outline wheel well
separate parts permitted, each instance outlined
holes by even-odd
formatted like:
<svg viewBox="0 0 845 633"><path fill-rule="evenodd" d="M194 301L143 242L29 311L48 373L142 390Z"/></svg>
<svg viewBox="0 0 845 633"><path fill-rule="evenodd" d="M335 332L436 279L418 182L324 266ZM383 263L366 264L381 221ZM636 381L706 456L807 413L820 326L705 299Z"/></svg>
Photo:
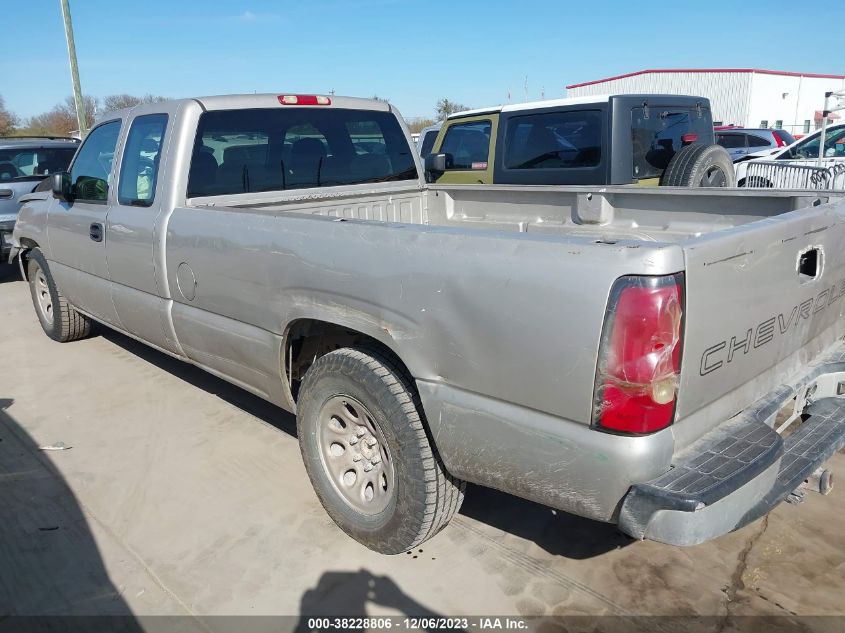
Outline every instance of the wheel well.
<svg viewBox="0 0 845 633"><path fill-rule="evenodd" d="M26 263L28 260L28 252L34 248L38 247L38 244L33 240L29 238L20 238L19 242L22 248L20 254L21 264L20 268L25 279L28 281L28 267Z"/></svg>
<svg viewBox="0 0 845 633"><path fill-rule="evenodd" d="M293 400L297 401L300 384L308 369L316 359L332 351L345 347L363 347L373 349L394 359L410 378L411 374L407 367L391 348L374 338L356 330L332 323L314 319L301 319L294 322L289 326L285 340L284 356L282 363Z"/></svg>

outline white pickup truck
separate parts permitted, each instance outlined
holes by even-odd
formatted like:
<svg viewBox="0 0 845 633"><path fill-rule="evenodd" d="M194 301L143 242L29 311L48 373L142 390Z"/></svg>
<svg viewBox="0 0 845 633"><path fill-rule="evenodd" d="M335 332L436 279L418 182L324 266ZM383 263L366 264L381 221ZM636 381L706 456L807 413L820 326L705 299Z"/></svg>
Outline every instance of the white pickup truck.
<svg viewBox="0 0 845 633"><path fill-rule="evenodd" d="M381 553L403 552L437 533L459 509L468 480L601 521L614 522L633 537L687 545L718 536L758 518L818 473L822 491L830 477L819 468L845 441L845 203L830 192L611 187L428 185L403 120L388 103L319 95L211 96L150 104L111 114L92 129L67 172L52 176L52 190L27 196L14 230L12 252L30 283L35 310L47 335L64 342L88 335L93 319L189 362L295 413L305 466L326 512L352 537Z"/></svg>

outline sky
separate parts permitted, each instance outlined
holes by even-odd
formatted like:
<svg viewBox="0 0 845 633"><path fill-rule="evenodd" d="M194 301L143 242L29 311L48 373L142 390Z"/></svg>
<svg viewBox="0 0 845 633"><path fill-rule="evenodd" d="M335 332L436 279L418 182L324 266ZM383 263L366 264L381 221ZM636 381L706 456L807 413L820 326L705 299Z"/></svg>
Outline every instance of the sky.
<svg viewBox="0 0 845 633"><path fill-rule="evenodd" d="M445 97L472 108L517 101L529 100L564 96L566 85L649 68L681 68L746 67L805 72L845 74L842 39L817 30L813 10L792 0L680 2L488 0L484 2L423 0L70 0L83 93L98 97L122 93L183 97L233 93L315 93L387 98L407 117L433 116L436 101ZM3 23L0 93L9 109L24 118L46 111L72 93L59 0L6 0L0 9Z"/></svg>

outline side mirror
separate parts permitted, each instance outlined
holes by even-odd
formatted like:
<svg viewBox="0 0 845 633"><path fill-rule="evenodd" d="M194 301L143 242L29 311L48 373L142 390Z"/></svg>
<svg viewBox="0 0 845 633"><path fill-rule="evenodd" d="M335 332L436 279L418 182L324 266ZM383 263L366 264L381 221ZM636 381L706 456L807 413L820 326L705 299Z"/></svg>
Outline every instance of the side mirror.
<svg viewBox="0 0 845 633"><path fill-rule="evenodd" d="M70 173L66 172L56 172L50 176L52 193L54 198L68 202L72 202L73 198Z"/></svg>
<svg viewBox="0 0 845 633"><path fill-rule="evenodd" d="M429 154L424 157L424 166L426 174L430 182L432 182L446 171L448 166L452 163L452 158L450 154L442 153L437 154Z"/></svg>

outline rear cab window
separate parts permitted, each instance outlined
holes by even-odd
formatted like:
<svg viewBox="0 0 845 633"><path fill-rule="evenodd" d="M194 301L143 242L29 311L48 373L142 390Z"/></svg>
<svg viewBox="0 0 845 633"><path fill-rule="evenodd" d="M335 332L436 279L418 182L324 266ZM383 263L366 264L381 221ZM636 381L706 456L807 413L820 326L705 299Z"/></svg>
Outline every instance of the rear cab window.
<svg viewBox="0 0 845 633"><path fill-rule="evenodd" d="M397 118L390 112L334 108L287 108L209 111L201 115L196 136L189 175L187 197L196 197L329 186L347 185L419 179L414 157Z"/></svg>
<svg viewBox="0 0 845 633"><path fill-rule="evenodd" d="M700 109L693 107L667 107L656 106L632 108L632 122L633 178L638 179L656 178L662 175L672 157L687 144L695 141L707 144L713 143L714 134L708 109L704 107Z"/></svg>

